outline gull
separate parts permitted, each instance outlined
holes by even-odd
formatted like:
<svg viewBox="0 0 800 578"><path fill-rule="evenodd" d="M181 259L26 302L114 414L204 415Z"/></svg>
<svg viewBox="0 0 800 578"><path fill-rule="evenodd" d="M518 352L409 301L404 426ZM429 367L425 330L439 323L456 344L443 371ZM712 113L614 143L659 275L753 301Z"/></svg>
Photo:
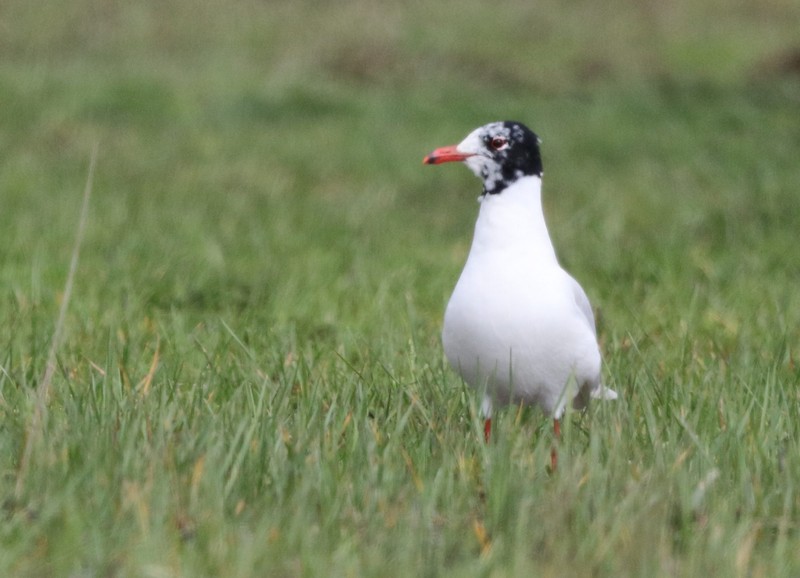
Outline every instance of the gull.
<svg viewBox="0 0 800 578"><path fill-rule="evenodd" d="M593 311L587 295L577 281L560 266L545 221L541 203L542 167L539 137L519 121L492 122L476 129L457 145L438 148L424 158L425 165L461 161L483 182L479 213L469 254L445 312L442 336L444 351L449 362L468 385L483 394L481 412L484 419L484 436L489 441L493 406L501 404L520 404L537 406L553 418L555 438L560 438L560 421L569 402L576 409L586 408L590 398L617 399L617 393L603 385L601 379L601 360ZM555 445L551 451L551 469L556 470L557 455Z"/></svg>

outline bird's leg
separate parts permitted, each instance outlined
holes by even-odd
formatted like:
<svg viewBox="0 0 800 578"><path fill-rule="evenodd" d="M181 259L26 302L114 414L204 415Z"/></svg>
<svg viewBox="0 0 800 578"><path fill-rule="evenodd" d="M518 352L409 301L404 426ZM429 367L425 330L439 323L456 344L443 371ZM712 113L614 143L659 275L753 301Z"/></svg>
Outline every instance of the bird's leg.
<svg viewBox="0 0 800 578"><path fill-rule="evenodd" d="M558 460L557 451L556 445L560 439L561 435L560 426L560 422L558 418L554 418L554 435L555 439L552 447L551 448L551 471L554 472L557 470L557 464Z"/></svg>
<svg viewBox="0 0 800 578"><path fill-rule="evenodd" d="M485 442L489 443L491 432L492 400L488 395L484 395L482 402L481 409L481 414L484 418L484 434Z"/></svg>

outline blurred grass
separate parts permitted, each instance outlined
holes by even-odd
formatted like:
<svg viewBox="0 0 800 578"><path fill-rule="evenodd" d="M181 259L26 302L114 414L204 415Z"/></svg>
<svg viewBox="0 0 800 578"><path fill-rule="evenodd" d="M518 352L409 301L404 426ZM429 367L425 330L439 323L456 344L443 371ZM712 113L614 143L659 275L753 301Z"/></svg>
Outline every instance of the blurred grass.
<svg viewBox="0 0 800 578"><path fill-rule="evenodd" d="M800 110L800 8L793 2L511 2L495 7L469 0L387 6L369 2L78 2L38 5L10 0L0 8L0 442L3 459L0 574L10 576L515 575L684 575L793 576L800 570L798 473L798 262ZM546 212L561 259L582 282L598 307L607 379L624 397L566 424L562 471L550 478L543 472L550 446L545 421L536 412L503 412L493 445L482 445L473 397L444 365L438 337L443 309L468 249L479 185L465 170L430 170L419 164L430 148L457 141L475 126L506 117L525 121L544 138ZM37 445L23 497L13 491L33 391L42 376L72 247L90 151L96 140L101 144L91 213L42 444Z"/></svg>

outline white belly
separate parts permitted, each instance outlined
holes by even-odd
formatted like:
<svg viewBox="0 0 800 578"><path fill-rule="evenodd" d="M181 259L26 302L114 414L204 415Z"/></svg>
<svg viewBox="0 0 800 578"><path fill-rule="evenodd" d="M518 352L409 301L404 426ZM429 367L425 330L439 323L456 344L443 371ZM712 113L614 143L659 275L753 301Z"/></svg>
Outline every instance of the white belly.
<svg viewBox="0 0 800 578"><path fill-rule="evenodd" d="M485 393L498 403L520 402L537 405L549 414L558 415L580 389L591 388L599 383L601 359L594 332L576 305L565 273L558 268L557 273L549 272L546 279L532 275L524 275L528 282L521 283L519 272L497 271L493 275L483 267L479 278L466 267L446 308L443 331L443 347L449 362L470 386Z"/></svg>

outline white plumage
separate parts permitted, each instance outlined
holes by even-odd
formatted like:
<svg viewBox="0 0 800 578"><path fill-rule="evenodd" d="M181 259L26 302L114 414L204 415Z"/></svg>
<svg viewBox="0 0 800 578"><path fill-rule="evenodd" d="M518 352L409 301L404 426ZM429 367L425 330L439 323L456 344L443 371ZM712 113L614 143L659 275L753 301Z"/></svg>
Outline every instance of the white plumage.
<svg viewBox="0 0 800 578"><path fill-rule="evenodd" d="M484 395L482 407L488 431L493 404L522 403L538 406L557 421L570 401L577 408L583 408L591 396L614 400L618 395L601 384L601 359L591 305L581 286L559 265L544 219L541 198L541 163L538 137L518 122L490 123L476 130L457 146L440 148L424 159L428 165L461 160L483 180L484 188L472 244L466 263L447 306L442 334L444 350L449 362L468 384Z"/></svg>

